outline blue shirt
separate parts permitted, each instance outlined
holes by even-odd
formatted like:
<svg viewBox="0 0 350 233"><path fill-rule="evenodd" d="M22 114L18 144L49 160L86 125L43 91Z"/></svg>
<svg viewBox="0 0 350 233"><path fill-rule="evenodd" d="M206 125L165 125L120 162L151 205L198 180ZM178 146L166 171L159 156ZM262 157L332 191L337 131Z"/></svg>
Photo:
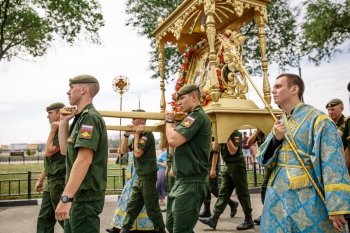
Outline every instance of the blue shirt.
<svg viewBox="0 0 350 233"><path fill-rule="evenodd" d="M159 156L157 160L157 162L165 163L167 158L167 152L165 149ZM158 170L165 170L165 167L164 167L160 165L156 165L158 166Z"/></svg>

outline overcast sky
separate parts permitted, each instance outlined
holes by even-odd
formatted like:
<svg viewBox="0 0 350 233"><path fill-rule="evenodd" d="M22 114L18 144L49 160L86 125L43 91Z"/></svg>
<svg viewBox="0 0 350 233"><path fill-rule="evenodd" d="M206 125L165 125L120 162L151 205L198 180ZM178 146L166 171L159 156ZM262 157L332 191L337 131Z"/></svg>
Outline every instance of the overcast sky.
<svg viewBox="0 0 350 233"><path fill-rule="evenodd" d="M99 79L101 89L94 101L95 107L99 110L119 110L120 95L112 90L112 79L118 75L125 75L129 77L130 83L130 90L123 97L123 110L130 110L138 108L138 99L140 99L141 107L147 111L160 112L159 104L160 100L159 80L150 80L151 73L148 68L150 46L147 39L138 35L132 28L124 26L126 18L124 12L124 1L117 1L101 0L106 26L101 29L102 45L93 45L81 42L70 47L62 42L56 42L45 57L33 59L14 59L10 63L0 62L0 144L21 143L39 143L46 142L49 130L49 126L45 107L53 102L60 101L68 105L67 91L69 78L85 73L93 75ZM345 105L345 114L349 116L349 96L346 90L346 86L350 79L349 53L335 57L332 63L323 63L318 68L307 62L302 63L302 76L306 84L305 101L324 111L326 102L335 97L342 99ZM273 84L275 78L280 72L272 66L269 71L270 83ZM170 94L173 90L173 82L166 85L167 90L166 101L170 102ZM254 100L261 107L263 106L252 89L247 96ZM106 119L107 124L119 125L119 119ZM261 86L261 78L255 76L254 80ZM115 137L120 132L109 132L110 136ZM298 68L293 68L288 71L298 73ZM124 119L124 123L129 121Z"/></svg>

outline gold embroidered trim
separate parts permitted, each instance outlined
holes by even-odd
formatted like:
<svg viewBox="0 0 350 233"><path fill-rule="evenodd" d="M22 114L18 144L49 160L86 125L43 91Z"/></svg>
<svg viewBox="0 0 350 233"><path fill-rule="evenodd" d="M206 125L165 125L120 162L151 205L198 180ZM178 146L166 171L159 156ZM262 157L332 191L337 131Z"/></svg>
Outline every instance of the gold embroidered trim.
<svg viewBox="0 0 350 233"><path fill-rule="evenodd" d="M302 169L302 166L296 165L286 164L282 163L278 163L278 166L285 167L298 168ZM306 168L313 168L313 166L309 165L307 165L309 166L305 165Z"/></svg>
<svg viewBox="0 0 350 233"><path fill-rule="evenodd" d="M350 214L350 211L336 211L334 212L330 212L329 214L330 216L335 215L339 215Z"/></svg>
<svg viewBox="0 0 350 233"><path fill-rule="evenodd" d="M293 134L293 138L292 138L294 142L294 138L299 129L304 122L304 120L305 122L307 118L311 113L312 112L316 109L311 109L305 116L298 126L296 128L295 132Z"/></svg>
<svg viewBox="0 0 350 233"><path fill-rule="evenodd" d="M350 185L346 184L327 184L329 185L325 185L325 192L336 191L346 191L350 192Z"/></svg>
<svg viewBox="0 0 350 233"><path fill-rule="evenodd" d="M315 122L314 127L314 131L315 129L320 122L327 119L331 120L328 115L323 114L319 116L318 116Z"/></svg>

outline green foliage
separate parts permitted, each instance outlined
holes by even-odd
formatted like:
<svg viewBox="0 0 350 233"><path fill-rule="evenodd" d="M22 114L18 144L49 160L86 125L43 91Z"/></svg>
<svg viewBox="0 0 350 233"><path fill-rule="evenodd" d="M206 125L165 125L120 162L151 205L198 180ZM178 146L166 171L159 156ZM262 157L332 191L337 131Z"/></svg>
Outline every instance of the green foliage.
<svg viewBox="0 0 350 233"><path fill-rule="evenodd" d="M298 24L297 26L296 18L298 14L298 10L296 8L292 8L288 0L272 0L268 7L268 22L265 28L266 31L267 57L269 64L276 63L282 71L283 70L290 66L299 66L300 51L298 48L299 40L296 32ZM241 29L241 33L247 37L247 43L245 46L245 52L244 57L248 68L251 73L256 75L261 73L261 53L258 38L258 30L254 20Z"/></svg>
<svg viewBox="0 0 350 233"><path fill-rule="evenodd" d="M305 21L302 25L303 33L303 40L302 49L303 51L313 63L319 65L322 60L330 61L335 54L341 51L341 47L346 41L350 39L350 0L346 0L341 3L337 3L329 0L318 0L316 1L310 1L307 7L307 11L305 17Z"/></svg>
<svg viewBox="0 0 350 233"><path fill-rule="evenodd" d="M0 60L5 59L10 60L14 57L18 56L20 57L29 54L35 57L44 55L49 47L51 42L56 39L60 38L72 45L82 34L86 36L85 40L91 41L93 43L99 43L98 29L105 25L103 18L100 5L97 0L76 0L72 1L68 0L0 0Z"/></svg>
<svg viewBox="0 0 350 233"><path fill-rule="evenodd" d="M158 27L158 21L160 18L164 19L172 13L184 0L126 0L126 12L129 16L126 25L135 28L139 34L145 36L151 40L150 46L154 49L151 52L150 68L153 72L152 78L159 78L159 65L158 54L157 49L155 45L155 40L151 33ZM165 73L166 78L174 79L178 72L180 64L181 59L180 54L177 49L174 45L166 45L164 53Z"/></svg>
<svg viewBox="0 0 350 233"><path fill-rule="evenodd" d="M178 7L184 0L126 0L126 13L131 16L127 20L126 25L137 29L139 34L147 36L147 38L152 38L152 33L156 28L158 24L158 19L161 18L165 19L168 15Z"/></svg>

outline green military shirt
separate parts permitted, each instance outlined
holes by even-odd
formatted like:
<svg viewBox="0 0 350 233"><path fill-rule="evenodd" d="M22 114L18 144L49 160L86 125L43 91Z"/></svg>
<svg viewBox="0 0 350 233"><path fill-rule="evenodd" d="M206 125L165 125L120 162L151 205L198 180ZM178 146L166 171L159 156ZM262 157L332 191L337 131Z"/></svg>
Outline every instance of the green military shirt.
<svg viewBox="0 0 350 233"><path fill-rule="evenodd" d="M239 161L240 161L243 156L242 149L242 133L237 130L235 130L230 136L230 138L229 138L238 149L234 155L230 155L230 153L227 147L226 143L224 143L220 144L221 155L225 163L233 163Z"/></svg>
<svg viewBox="0 0 350 233"><path fill-rule="evenodd" d="M337 128L338 129L342 132L344 132L346 119L344 115L343 114L339 120L338 120L336 124Z"/></svg>
<svg viewBox="0 0 350 233"><path fill-rule="evenodd" d="M58 152L51 156L52 157L46 157L45 155L44 162L45 172L46 172L48 180L50 180L61 179L65 177L66 173L65 160L65 156L61 155L60 151L58 151ZM54 146L59 147L59 145L58 134L56 133L53 144Z"/></svg>
<svg viewBox="0 0 350 233"><path fill-rule="evenodd" d="M203 177L205 178L208 174L208 162L211 149L211 138L212 136L210 119L204 111L201 106L198 106L174 129L186 138L186 142L175 149L173 160L173 168L174 174L176 178L199 178Z"/></svg>
<svg viewBox="0 0 350 233"><path fill-rule="evenodd" d="M350 151L350 117L348 117L345 121L344 126L344 130L342 136L343 146L344 144L344 149L348 148Z"/></svg>
<svg viewBox="0 0 350 233"><path fill-rule="evenodd" d="M136 170L136 172L140 179L145 176L149 176L156 175L157 169L156 155L155 142L154 136L152 132L143 132L140 136L138 143L138 145L139 149L143 150L143 155L139 158L134 157L134 162Z"/></svg>
<svg viewBox="0 0 350 233"><path fill-rule="evenodd" d="M70 129L70 134L67 143L67 152L66 159L67 171L66 180L68 180L73 164L77 157L78 153L80 147L88 148L94 151L92 162L82 183L79 188L78 192L76 193L75 200L79 201L100 200L103 198L105 193L107 180L107 170L108 148L108 141L106 128L104 120L96 110L92 104L88 104L80 114L76 115Z"/></svg>

